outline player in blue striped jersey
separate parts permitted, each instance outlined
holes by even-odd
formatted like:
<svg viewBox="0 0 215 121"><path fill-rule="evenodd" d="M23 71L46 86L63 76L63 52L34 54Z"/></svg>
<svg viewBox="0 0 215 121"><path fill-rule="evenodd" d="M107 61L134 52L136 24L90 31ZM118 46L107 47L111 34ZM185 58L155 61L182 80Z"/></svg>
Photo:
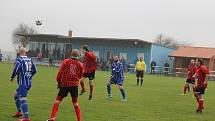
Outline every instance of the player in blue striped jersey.
<svg viewBox="0 0 215 121"><path fill-rule="evenodd" d="M18 117L22 116L22 111L24 114L24 118L19 121L30 121L28 109L28 105L26 99L28 92L32 85L32 78L36 72L36 67L32 61L30 57L29 59L26 55L26 49L22 47L21 49L20 47L19 54L20 54L19 57L16 58L16 60L13 71L11 77L11 81L13 81L15 77L16 76L17 76L17 80L18 86L17 90L16 90L14 98L16 103L17 109L18 110L16 114L12 117Z"/></svg>
<svg viewBox="0 0 215 121"><path fill-rule="evenodd" d="M126 101L125 91L123 85L124 75L123 64L119 62L119 60L118 56L114 56L114 62L111 67L111 77L109 82L108 80L107 87L108 97L106 98L111 99L112 99L111 90L111 84L117 84L122 96L122 101Z"/></svg>

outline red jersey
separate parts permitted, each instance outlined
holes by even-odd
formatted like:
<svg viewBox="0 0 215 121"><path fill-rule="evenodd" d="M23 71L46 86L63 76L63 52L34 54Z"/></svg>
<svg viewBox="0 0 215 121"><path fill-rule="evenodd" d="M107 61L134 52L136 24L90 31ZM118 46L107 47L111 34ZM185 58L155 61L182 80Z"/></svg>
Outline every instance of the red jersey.
<svg viewBox="0 0 215 121"><path fill-rule="evenodd" d="M196 65L192 64L189 64L188 69L188 79L193 80L195 80L195 77L194 76L197 71L197 69Z"/></svg>
<svg viewBox="0 0 215 121"><path fill-rule="evenodd" d="M86 52L84 56L83 57L84 69L84 73L91 73L95 71L97 67L97 61L96 63L97 58L96 57L93 53L94 52Z"/></svg>
<svg viewBox="0 0 215 121"><path fill-rule="evenodd" d="M197 72L198 76L197 87L204 87L204 83L206 76L206 74L209 74L209 70L207 69L205 65L201 65L198 69Z"/></svg>
<svg viewBox="0 0 215 121"><path fill-rule="evenodd" d="M82 64L79 60L75 59L71 58L73 59L65 59L62 64L58 73L57 77L56 81L57 79L58 84L62 87L68 87L77 86L79 85L79 81L83 76L83 62Z"/></svg>

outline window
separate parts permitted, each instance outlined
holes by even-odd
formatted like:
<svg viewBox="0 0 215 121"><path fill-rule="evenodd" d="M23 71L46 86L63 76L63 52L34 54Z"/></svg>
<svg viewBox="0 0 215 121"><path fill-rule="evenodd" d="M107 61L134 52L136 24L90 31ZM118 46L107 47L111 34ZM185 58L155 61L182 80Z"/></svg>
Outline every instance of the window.
<svg viewBox="0 0 215 121"><path fill-rule="evenodd" d="M93 51L93 52L97 57L98 59L99 57L99 51Z"/></svg>
<svg viewBox="0 0 215 121"><path fill-rule="evenodd" d="M31 42L31 50L36 51L38 48L39 50L38 42Z"/></svg>
<svg viewBox="0 0 215 121"><path fill-rule="evenodd" d="M113 58L113 52L108 50L106 51L105 52L105 60L109 60Z"/></svg>
<svg viewBox="0 0 215 121"><path fill-rule="evenodd" d="M182 61L182 68L187 68L190 63L190 60L192 59L188 58L183 58Z"/></svg>
<svg viewBox="0 0 215 121"><path fill-rule="evenodd" d="M142 57L144 58L144 53L137 53L138 60L141 56Z"/></svg>
<svg viewBox="0 0 215 121"><path fill-rule="evenodd" d="M62 52L64 51L64 43L57 43L56 48L58 51L59 49L61 53Z"/></svg>
<svg viewBox="0 0 215 121"><path fill-rule="evenodd" d="M41 42L40 44L39 42L39 47L40 49L39 50L43 52L47 49L46 44L46 42Z"/></svg>
<svg viewBox="0 0 215 121"><path fill-rule="evenodd" d="M120 53L120 58L124 58L126 61L127 57L127 53Z"/></svg>
<svg viewBox="0 0 215 121"><path fill-rule="evenodd" d="M48 43L48 50L50 54L53 54L53 50L55 49L55 43Z"/></svg>

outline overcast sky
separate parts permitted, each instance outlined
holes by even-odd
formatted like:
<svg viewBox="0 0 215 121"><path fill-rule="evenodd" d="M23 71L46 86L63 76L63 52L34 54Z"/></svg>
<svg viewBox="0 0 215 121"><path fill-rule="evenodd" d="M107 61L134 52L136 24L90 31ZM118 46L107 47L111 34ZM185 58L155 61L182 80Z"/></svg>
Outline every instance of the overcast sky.
<svg viewBox="0 0 215 121"><path fill-rule="evenodd" d="M11 33L18 24L25 23L36 28L40 33L59 34L67 35L69 29L73 30L73 36L94 37L135 38L153 42L157 35L161 33L174 38L180 41L184 41L196 46L204 46L215 47L215 0L0 0L0 48L3 50L13 50L11 43ZM35 26L35 20L42 18L43 24L41 27Z"/></svg>

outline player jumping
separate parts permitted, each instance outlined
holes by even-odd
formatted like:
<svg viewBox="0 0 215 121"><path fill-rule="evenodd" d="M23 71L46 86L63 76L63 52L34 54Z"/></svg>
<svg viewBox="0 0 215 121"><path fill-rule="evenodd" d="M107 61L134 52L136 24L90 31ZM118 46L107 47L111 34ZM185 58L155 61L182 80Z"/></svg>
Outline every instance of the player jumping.
<svg viewBox="0 0 215 121"><path fill-rule="evenodd" d="M181 95L186 95L187 93L187 89L189 92L190 88L189 90L189 84L193 85L192 86L193 92L195 92L195 78L197 70L196 63L195 65L195 60L192 59L188 67L188 76L184 86L184 93Z"/></svg>
<svg viewBox="0 0 215 121"><path fill-rule="evenodd" d="M11 76L11 80L12 82L17 74L17 76L18 88L15 93L14 99L15 99L16 106L18 111L16 113L13 117L19 117L23 115L22 112L24 113L24 118L23 118L18 121L30 121L28 108L28 104L26 98L30 89L32 85L32 78L36 72L36 67L32 61L30 57L29 59L26 55L26 49L22 47L19 51L19 57L16 58L16 60L12 75Z"/></svg>
<svg viewBox="0 0 215 121"><path fill-rule="evenodd" d="M112 71L111 74L111 78L109 82L108 80L107 87L108 97L106 98L111 99L112 99L111 90L111 84L117 84L119 89L121 92L122 97L122 101L126 101L125 91L123 85L124 76L123 67L122 63L119 62L119 60L118 56L114 56L114 62L111 67Z"/></svg>
<svg viewBox="0 0 215 121"><path fill-rule="evenodd" d="M198 107L196 111L198 113L202 113L202 112L204 108L203 101L204 103L203 97L203 93L204 95L205 90L207 87L208 83L208 79L207 75L209 74L209 70L207 68L204 64L202 59L198 59L196 60L197 62L197 69L198 67L197 74L198 78L197 83L195 94L196 99L198 103Z"/></svg>
<svg viewBox="0 0 215 121"><path fill-rule="evenodd" d="M59 105L62 101L64 97L66 97L69 92L72 98L72 102L76 113L77 119L77 121L82 121L81 113L80 108L77 101L78 97L78 89L79 83L82 77L83 73L83 64L78 60L79 54L78 50L74 49L71 54L73 56L69 59L65 59L62 64L58 73L57 77L56 81L57 80L59 91L55 101L53 105L52 110L50 117L47 121L55 121L56 115L58 111Z"/></svg>
<svg viewBox="0 0 215 121"><path fill-rule="evenodd" d="M97 59L95 55L94 56L93 52L90 52L87 45L82 46L82 50L81 48L82 53L84 53L83 59L84 67L84 72L83 76L84 78L88 78L89 80L90 90L90 94L88 100L91 100L92 98L93 91L94 87L93 81L95 78L95 73L97 66ZM86 92L85 86L84 83L84 79L80 82L82 89L80 95L81 95L85 92Z"/></svg>

